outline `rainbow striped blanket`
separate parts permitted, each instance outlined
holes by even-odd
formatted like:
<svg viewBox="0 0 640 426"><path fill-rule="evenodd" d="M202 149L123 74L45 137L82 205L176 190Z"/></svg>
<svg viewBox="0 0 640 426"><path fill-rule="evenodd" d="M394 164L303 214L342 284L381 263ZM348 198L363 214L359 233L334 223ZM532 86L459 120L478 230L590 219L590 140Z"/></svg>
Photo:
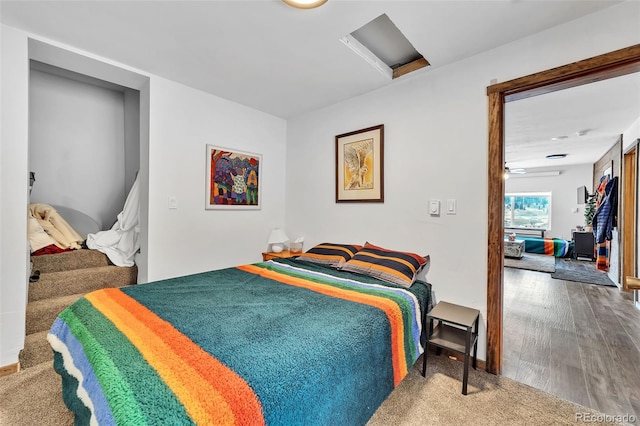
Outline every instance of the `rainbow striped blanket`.
<svg viewBox="0 0 640 426"><path fill-rule="evenodd" d="M519 236L518 239L525 241L525 252L532 253L550 255L557 257L571 257L573 250L573 245L571 241L569 241L557 238L549 238L527 237Z"/></svg>
<svg viewBox="0 0 640 426"><path fill-rule="evenodd" d="M262 425L364 424L403 378L421 353L422 314L431 302L430 286L417 281L410 290L371 278L292 259L280 259L117 289L104 289L90 293L61 313L50 330L48 339L54 351L54 367L63 379L63 396L67 405L76 415L76 424L125 425L167 424L229 424Z"/></svg>

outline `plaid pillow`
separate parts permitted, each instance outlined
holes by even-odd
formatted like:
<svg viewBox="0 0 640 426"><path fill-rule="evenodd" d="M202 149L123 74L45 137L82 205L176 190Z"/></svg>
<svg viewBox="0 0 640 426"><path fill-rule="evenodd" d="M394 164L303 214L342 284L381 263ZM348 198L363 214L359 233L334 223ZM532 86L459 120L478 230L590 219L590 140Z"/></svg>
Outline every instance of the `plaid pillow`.
<svg viewBox="0 0 640 426"><path fill-rule="evenodd" d="M354 272L366 275L406 287L410 287L415 282L418 273L429 262L429 256L421 256L414 253L394 251L366 243L364 247L360 250L349 260L339 268L341 270Z"/></svg>
<svg viewBox="0 0 640 426"><path fill-rule="evenodd" d="M363 247L359 245L352 245L328 243L323 243L313 247L301 255L297 257L298 260L302 260L317 263L328 265L334 267L338 267L345 262L352 258L357 251Z"/></svg>

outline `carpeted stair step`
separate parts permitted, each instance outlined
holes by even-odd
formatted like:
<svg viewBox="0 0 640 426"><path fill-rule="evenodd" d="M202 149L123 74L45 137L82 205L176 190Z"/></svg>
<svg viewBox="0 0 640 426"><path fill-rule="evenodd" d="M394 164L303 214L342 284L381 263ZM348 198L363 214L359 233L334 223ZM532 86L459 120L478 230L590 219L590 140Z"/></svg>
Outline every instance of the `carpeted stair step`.
<svg viewBox="0 0 640 426"><path fill-rule="evenodd" d="M87 293L101 288L110 287L119 287L137 283L137 267L121 267L110 265L112 266L105 266L46 273L41 273L38 281L29 283L28 301L30 302L67 295L82 293Z"/></svg>
<svg viewBox="0 0 640 426"><path fill-rule="evenodd" d="M48 330L27 335L25 339L25 344L24 348L20 353L19 359L21 368L29 368L44 362L53 362L53 354L52 349L47 339Z"/></svg>
<svg viewBox="0 0 640 426"><path fill-rule="evenodd" d="M58 272L60 271L107 266L111 264L107 256L103 253L97 250L81 249L62 253L34 256L30 256L33 263L33 271L40 271L40 273Z"/></svg>
<svg viewBox="0 0 640 426"><path fill-rule="evenodd" d="M82 297L85 294L75 294L29 302L26 309L26 335L28 335L44 331L48 331L59 313L63 311L67 307Z"/></svg>

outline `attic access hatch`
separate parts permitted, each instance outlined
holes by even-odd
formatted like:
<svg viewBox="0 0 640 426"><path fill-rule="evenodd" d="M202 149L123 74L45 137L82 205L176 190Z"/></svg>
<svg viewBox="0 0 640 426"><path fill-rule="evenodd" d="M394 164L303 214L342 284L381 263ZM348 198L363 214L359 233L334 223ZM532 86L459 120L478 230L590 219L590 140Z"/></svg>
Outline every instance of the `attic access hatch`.
<svg viewBox="0 0 640 426"><path fill-rule="evenodd" d="M428 66L429 62L419 53L385 13L339 40L346 45L389 79L394 79L411 72Z"/></svg>

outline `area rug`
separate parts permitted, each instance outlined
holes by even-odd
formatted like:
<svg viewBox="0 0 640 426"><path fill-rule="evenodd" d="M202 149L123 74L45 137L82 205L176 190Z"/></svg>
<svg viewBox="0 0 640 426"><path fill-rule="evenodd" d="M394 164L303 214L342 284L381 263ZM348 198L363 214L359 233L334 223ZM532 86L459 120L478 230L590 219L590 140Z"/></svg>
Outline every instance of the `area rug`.
<svg viewBox="0 0 640 426"><path fill-rule="evenodd" d="M514 268L545 272L554 272L556 269L554 256L540 254L524 253L522 258L514 258L504 257L504 266Z"/></svg>
<svg viewBox="0 0 640 426"><path fill-rule="evenodd" d="M615 283L609 278L605 272L597 270L595 262L577 260L569 258L556 258L555 272L551 274L551 277L555 279L592 284L617 287Z"/></svg>

